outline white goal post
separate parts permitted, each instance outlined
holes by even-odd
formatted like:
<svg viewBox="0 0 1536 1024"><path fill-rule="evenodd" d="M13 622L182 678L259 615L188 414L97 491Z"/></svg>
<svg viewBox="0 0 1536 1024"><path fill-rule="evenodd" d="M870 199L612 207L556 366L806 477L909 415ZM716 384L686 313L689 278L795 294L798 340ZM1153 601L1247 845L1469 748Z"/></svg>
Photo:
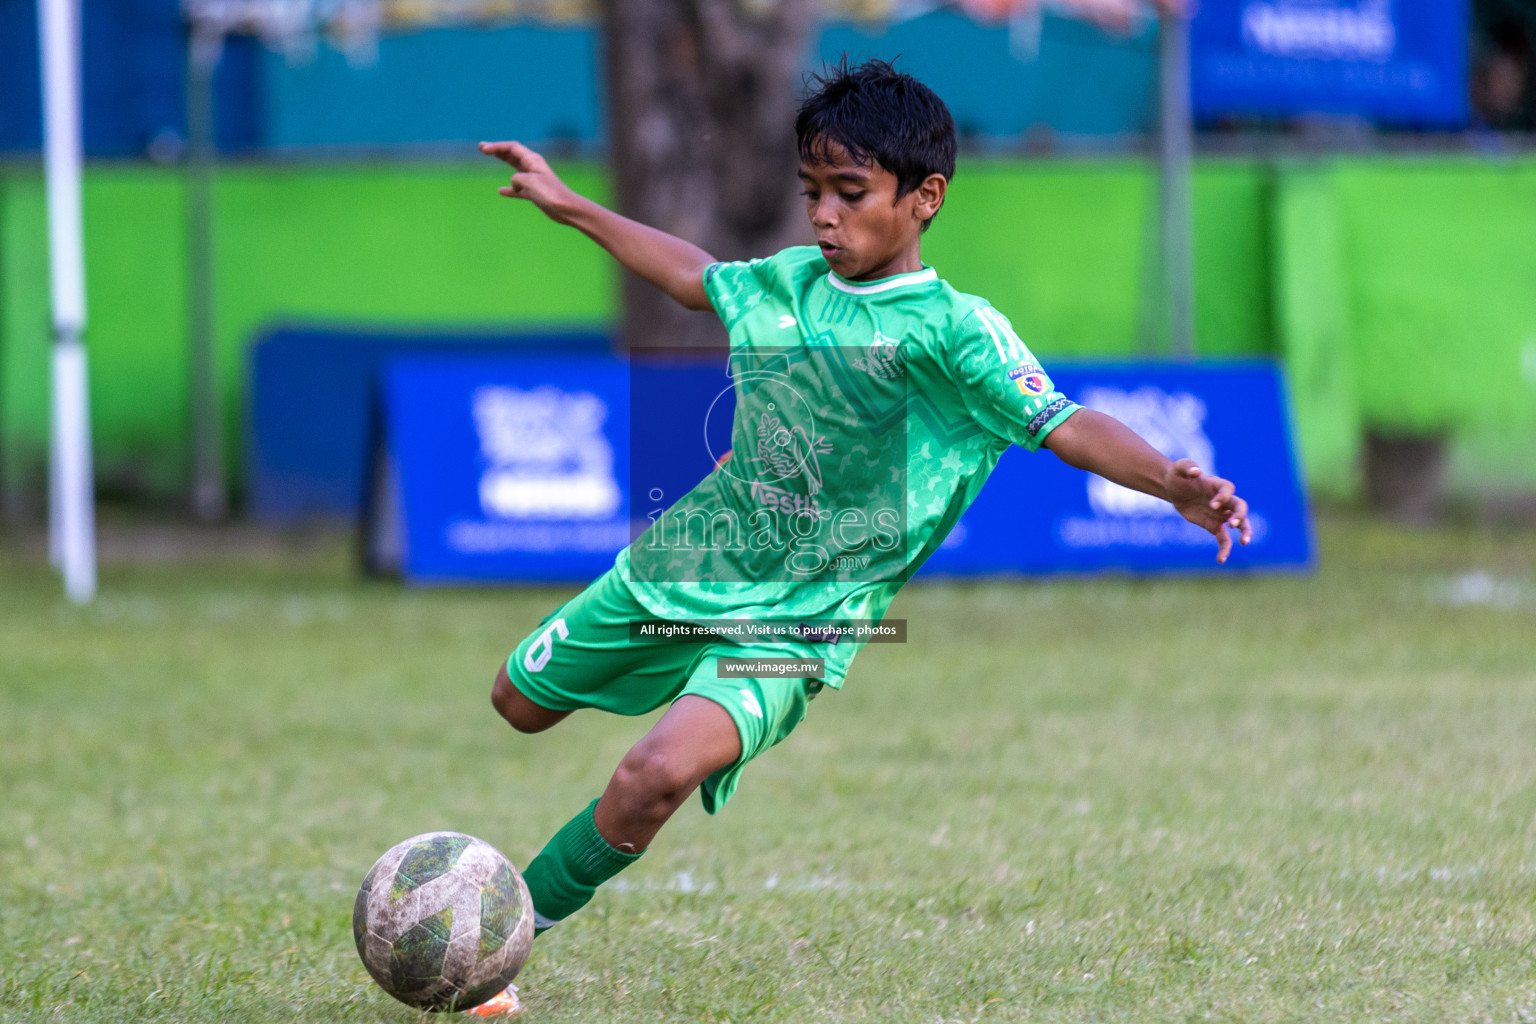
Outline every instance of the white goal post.
<svg viewBox="0 0 1536 1024"><path fill-rule="evenodd" d="M80 0L37 0L41 65L53 335L52 356L49 515L51 560L62 571L67 598L79 605L93 600L97 586L87 357L83 339L87 319L81 208L81 171L83 148L81 129Z"/></svg>

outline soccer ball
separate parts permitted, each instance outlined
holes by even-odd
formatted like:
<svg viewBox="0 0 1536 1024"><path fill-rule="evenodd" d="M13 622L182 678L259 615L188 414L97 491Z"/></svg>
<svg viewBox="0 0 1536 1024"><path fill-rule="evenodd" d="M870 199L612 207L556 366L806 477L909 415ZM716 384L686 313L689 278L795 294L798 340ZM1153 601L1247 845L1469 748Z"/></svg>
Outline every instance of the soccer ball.
<svg viewBox="0 0 1536 1024"><path fill-rule="evenodd" d="M505 989L526 962L534 934L532 903L524 880L506 857L485 841L461 833L444 831L423 834L402 841L381 856L363 880L354 905L353 928L357 950L368 972L387 993L414 1007L428 1011L461 1010L476 1006Z"/></svg>

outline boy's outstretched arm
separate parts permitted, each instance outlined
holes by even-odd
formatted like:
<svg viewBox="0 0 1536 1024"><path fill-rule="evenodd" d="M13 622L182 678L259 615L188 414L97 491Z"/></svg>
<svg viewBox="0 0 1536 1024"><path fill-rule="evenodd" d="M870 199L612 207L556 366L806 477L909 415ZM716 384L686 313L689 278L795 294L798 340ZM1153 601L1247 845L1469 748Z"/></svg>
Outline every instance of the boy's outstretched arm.
<svg viewBox="0 0 1536 1024"><path fill-rule="evenodd" d="M574 192L552 171L543 156L515 141L479 143L480 151L504 161L514 169L509 185L499 188L500 195L529 200L553 221L580 229L615 257L621 264L689 309L702 311L713 309L702 284L704 269L716 261L709 253L684 240L619 215Z"/></svg>
<svg viewBox="0 0 1536 1024"><path fill-rule="evenodd" d="M1043 445L1068 464L1097 474L1114 482L1167 500L1187 519L1216 536L1218 545L1217 562L1226 562L1233 542L1227 528L1237 531L1241 543L1247 545L1252 537L1246 501L1236 495L1232 482L1203 472L1191 459L1169 460L1135 433L1110 416L1083 407L1071 415L1047 436Z"/></svg>

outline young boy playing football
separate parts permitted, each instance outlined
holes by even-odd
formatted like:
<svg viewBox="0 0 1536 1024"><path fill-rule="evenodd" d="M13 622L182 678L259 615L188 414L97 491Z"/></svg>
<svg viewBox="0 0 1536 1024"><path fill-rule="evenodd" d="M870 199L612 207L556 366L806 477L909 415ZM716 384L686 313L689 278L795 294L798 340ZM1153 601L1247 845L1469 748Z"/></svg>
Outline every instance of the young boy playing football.
<svg viewBox="0 0 1536 1024"><path fill-rule="evenodd" d="M722 263L689 242L619 216L570 190L540 155L514 141L479 146L515 169L500 195L530 201L551 219L584 232L629 269L690 309L716 311L728 329L736 401L731 456L664 514L597 580L557 610L517 647L494 680L493 706L520 733L543 732L580 707L636 716L667 706L658 723L623 757L602 795L564 826L524 871L540 931L584 907L599 886L639 858L671 815L698 789L710 814L730 799L745 765L791 733L822 686L840 687L859 643L797 624L880 620L899 587L948 534L1009 445L1048 449L1065 462L1161 498L1215 536L1218 562L1251 537L1246 507L1230 483L1185 460L1171 462L1119 422L1062 396L1003 316L982 299L957 292L920 261L920 238L943 204L955 167L955 128L946 106L929 88L883 62L872 61L818 78L795 120L806 209L817 243L748 262ZM725 620L783 623L788 641L759 643L739 635L714 642L635 635L636 622L718 623ZM720 659L823 658L824 676L727 676ZM692 544L703 521L723 534Z"/></svg>

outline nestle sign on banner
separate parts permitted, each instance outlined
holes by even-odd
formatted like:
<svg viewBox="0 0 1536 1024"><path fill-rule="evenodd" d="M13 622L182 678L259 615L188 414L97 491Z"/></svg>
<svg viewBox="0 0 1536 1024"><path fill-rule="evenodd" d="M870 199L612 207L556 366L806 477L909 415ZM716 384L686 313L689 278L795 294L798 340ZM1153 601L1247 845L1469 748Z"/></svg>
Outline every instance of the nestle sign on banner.
<svg viewBox="0 0 1536 1024"><path fill-rule="evenodd" d="M1368 0L1353 8L1283 2L1247 4L1242 10L1243 40L1258 51L1288 58L1357 61L1384 63L1392 57L1397 40L1388 0Z"/></svg>
<svg viewBox="0 0 1536 1024"><path fill-rule="evenodd" d="M1358 115L1390 123L1456 128L1467 120L1468 11L1465 0L1203 0L1191 26L1191 82L1195 113L1204 120L1234 115L1282 116L1311 113Z"/></svg>

